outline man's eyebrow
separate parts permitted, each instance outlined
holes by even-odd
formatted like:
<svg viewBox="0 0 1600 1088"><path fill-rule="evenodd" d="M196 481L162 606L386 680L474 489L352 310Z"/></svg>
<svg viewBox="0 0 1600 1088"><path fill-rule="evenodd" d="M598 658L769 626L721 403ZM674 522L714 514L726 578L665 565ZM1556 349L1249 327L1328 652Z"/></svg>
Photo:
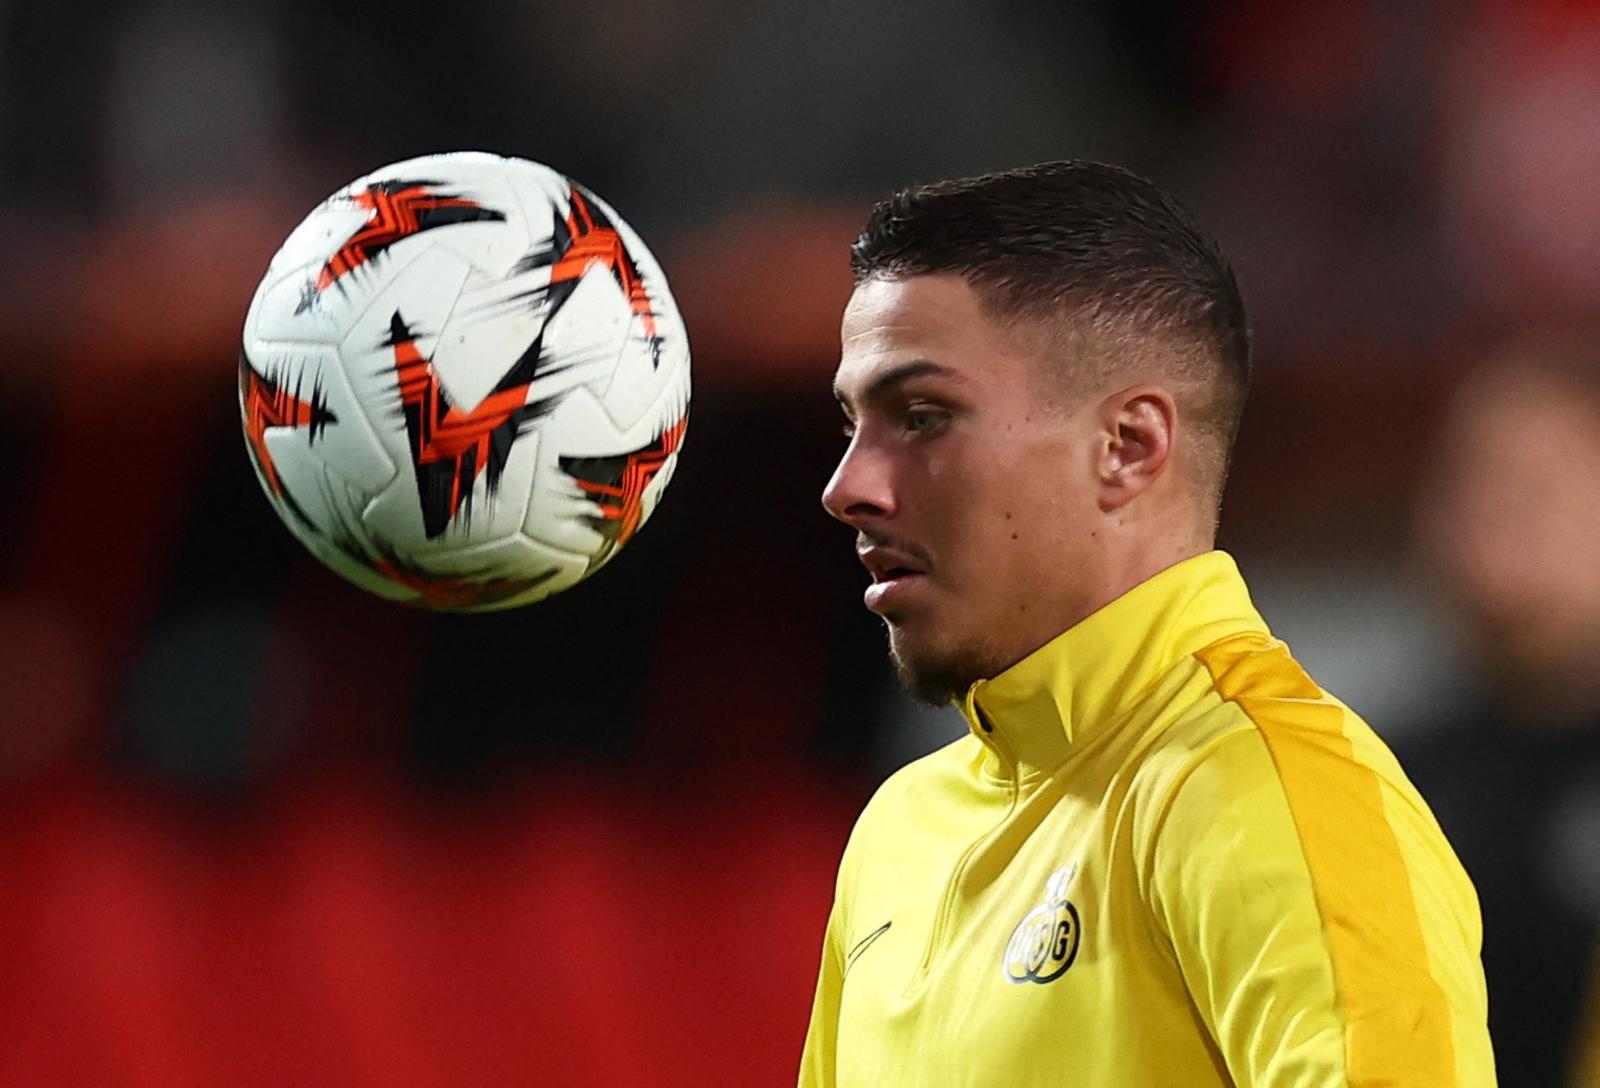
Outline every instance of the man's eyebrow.
<svg viewBox="0 0 1600 1088"><path fill-rule="evenodd" d="M875 376L863 391L861 397L862 402L870 402L883 396L893 387L918 377L930 376L947 377L963 381L967 380L959 372L926 359L916 359L890 367ZM853 406L852 399L834 382L833 393L836 400L847 409Z"/></svg>

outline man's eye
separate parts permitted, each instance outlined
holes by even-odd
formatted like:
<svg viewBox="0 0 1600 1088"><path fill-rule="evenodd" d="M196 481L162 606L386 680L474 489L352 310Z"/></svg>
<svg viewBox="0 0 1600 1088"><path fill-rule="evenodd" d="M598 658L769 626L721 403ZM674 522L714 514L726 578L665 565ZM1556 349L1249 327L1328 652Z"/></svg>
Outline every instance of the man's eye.
<svg viewBox="0 0 1600 1088"><path fill-rule="evenodd" d="M911 409L906 414L905 424L907 430L914 433L925 433L931 431L944 421L946 415L942 412L934 409Z"/></svg>

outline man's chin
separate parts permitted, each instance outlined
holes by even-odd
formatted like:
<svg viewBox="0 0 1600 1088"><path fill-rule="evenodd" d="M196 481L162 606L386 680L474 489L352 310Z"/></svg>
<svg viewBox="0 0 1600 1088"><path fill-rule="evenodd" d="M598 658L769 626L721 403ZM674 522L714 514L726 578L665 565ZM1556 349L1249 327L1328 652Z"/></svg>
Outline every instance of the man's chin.
<svg viewBox="0 0 1600 1088"><path fill-rule="evenodd" d="M900 683L913 698L933 706L943 706L964 696L971 684L985 676L986 672L976 661L961 654L941 653L915 645L891 624L890 633L890 654Z"/></svg>

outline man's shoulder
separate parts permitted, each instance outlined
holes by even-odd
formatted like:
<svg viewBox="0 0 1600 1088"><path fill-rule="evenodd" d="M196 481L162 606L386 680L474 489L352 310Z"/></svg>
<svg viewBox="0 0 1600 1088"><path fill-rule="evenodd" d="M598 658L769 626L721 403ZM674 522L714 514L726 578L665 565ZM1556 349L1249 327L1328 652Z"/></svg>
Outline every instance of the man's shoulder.
<svg viewBox="0 0 1600 1088"><path fill-rule="evenodd" d="M847 867L854 856L899 835L908 819L915 819L918 811L950 803L950 798L970 787L982 763L984 748L971 734L962 736L899 768L877 787L857 818L845 850L844 862Z"/></svg>
<svg viewBox="0 0 1600 1088"><path fill-rule="evenodd" d="M1191 685L1182 710L1171 713L1142 763L1141 771L1145 792L1165 798L1197 775L1222 793L1251 785L1237 780L1242 776L1258 779L1280 778L1285 769L1317 765L1330 772L1335 765L1356 766L1375 776L1385 787L1413 800L1416 793L1388 746L1358 713L1321 687L1297 661L1286 644L1264 632L1250 631L1228 636L1193 653L1192 664L1174 672Z"/></svg>
<svg viewBox="0 0 1600 1088"><path fill-rule="evenodd" d="M932 795L944 792L955 783L972 778L983 761L984 747L974 736L967 733L927 754L911 761L889 775L874 791L857 822L857 830L885 818L893 819L904 808Z"/></svg>
<svg viewBox="0 0 1600 1088"><path fill-rule="evenodd" d="M1321 687L1282 641L1259 631L1229 637L1197 651L1195 658L1208 675L1217 698L1243 716L1271 749L1308 745L1326 750L1332 756L1368 766L1383 777L1403 776L1389 747L1358 713Z"/></svg>
<svg viewBox="0 0 1600 1088"><path fill-rule="evenodd" d="M1298 818L1317 816L1359 802L1406 840L1435 850L1443 840L1431 811L1385 741L1356 711L1322 688L1296 660L1285 643L1261 631L1233 635L1196 652L1193 657L1210 685L1210 694L1172 725L1169 742L1151 759L1149 792L1160 795L1149 830L1158 831L1178 797L1209 798L1218 805L1256 790L1288 798Z"/></svg>

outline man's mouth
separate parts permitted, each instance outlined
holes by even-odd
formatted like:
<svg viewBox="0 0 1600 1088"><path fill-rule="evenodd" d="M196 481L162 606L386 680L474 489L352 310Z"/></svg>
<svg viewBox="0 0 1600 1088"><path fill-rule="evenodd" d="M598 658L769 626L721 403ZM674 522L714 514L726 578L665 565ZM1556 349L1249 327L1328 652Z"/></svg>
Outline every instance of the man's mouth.
<svg viewBox="0 0 1600 1088"><path fill-rule="evenodd" d="M864 602L869 610L881 613L898 603L902 603L928 579L928 565L920 556L912 554L909 550L880 545L858 548L858 557L874 580L864 593Z"/></svg>
<svg viewBox="0 0 1600 1088"><path fill-rule="evenodd" d="M927 581L926 575L917 572L905 571L892 574L874 582L866 588L863 597L866 607L871 611L886 616L893 610L901 608L912 601Z"/></svg>
<svg viewBox="0 0 1600 1088"><path fill-rule="evenodd" d="M858 547L858 557L876 583L910 575L923 575L927 573L927 564L908 550L881 545L872 545L864 548Z"/></svg>

